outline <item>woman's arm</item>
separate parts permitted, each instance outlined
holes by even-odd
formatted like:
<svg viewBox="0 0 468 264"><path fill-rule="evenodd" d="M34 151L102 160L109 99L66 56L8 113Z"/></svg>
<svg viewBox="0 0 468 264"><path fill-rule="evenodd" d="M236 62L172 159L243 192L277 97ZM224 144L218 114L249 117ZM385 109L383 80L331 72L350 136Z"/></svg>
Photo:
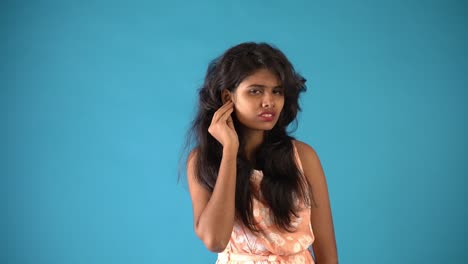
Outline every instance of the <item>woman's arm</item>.
<svg viewBox="0 0 468 264"><path fill-rule="evenodd" d="M193 151L188 161L188 169L187 171L189 188L192 202L194 219L194 226L195 232L209 250L215 252L220 252L224 250L230 239L233 227L235 214L235 197L236 175L236 166L237 150L224 149L218 176L213 192L211 193L199 184L195 176L197 153Z"/></svg>
<svg viewBox="0 0 468 264"><path fill-rule="evenodd" d="M189 188L192 202L194 218L194 228L197 235L203 242L210 251L221 252L226 248L232 233L235 215L235 200L237 156L239 144L238 137L234 127L231 115L233 111L233 105L232 101L228 101L216 111L213 117L208 131L223 147L222 157L214 189L211 193L198 182L196 175L196 170L197 152L195 151L190 154L187 166L187 172Z"/></svg>
<svg viewBox="0 0 468 264"><path fill-rule="evenodd" d="M312 245L317 264L338 263L337 249L331 210L327 185L326 180L318 155L312 147L300 141L296 141L296 145L302 164L305 175L312 187L312 191L317 207L312 206L311 211L311 222L315 238L313 245Z"/></svg>

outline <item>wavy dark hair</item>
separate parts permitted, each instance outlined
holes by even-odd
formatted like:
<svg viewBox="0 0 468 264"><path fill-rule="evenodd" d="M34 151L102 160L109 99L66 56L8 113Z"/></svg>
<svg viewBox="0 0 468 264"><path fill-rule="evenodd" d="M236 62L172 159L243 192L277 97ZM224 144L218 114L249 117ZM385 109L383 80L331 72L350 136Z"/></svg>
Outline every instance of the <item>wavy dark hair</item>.
<svg viewBox="0 0 468 264"><path fill-rule="evenodd" d="M302 176L294 158L293 137L289 135L287 128L293 121L297 122L296 117L300 108L298 100L300 93L306 91L305 79L295 71L292 65L287 58L278 48L266 43L245 42L232 47L216 58L209 64L203 84L199 91L198 111L192 123L187 142L192 142L197 154L195 174L198 182L208 190L213 191L216 182L222 156L222 145L207 132L214 114L223 104L221 94L224 89L233 92L246 77L261 69L267 69L277 76L284 90L285 102L277 123L270 131L265 131L264 141L255 153L255 162L247 161L241 125L233 112L232 116L240 144L237 159L237 170L235 199L236 217L247 227L254 232L259 230L253 216L253 197L259 195L254 193L250 180L253 169L263 170L263 179L260 185L262 200L270 207L273 223L279 228L290 232L294 230L291 224L293 217L297 217L298 208L295 202L297 198L302 199L309 205L313 199L309 199L311 192L310 184Z"/></svg>

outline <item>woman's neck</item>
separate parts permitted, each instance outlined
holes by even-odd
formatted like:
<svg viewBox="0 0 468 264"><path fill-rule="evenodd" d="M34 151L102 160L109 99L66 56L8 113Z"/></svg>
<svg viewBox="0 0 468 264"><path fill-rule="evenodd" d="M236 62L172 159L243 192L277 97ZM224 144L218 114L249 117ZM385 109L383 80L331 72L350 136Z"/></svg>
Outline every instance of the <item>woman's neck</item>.
<svg viewBox="0 0 468 264"><path fill-rule="evenodd" d="M248 160L254 163L255 159L254 155L256 152L259 146L263 143L264 137L264 131L260 130L251 130L245 129L243 132L244 139L245 141L245 145L244 152Z"/></svg>

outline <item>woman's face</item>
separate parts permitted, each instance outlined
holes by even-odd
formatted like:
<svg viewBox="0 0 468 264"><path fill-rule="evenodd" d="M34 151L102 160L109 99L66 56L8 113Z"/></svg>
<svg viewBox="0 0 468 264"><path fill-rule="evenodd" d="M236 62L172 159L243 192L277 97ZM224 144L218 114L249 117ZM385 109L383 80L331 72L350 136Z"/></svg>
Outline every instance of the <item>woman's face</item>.
<svg viewBox="0 0 468 264"><path fill-rule="evenodd" d="M232 95L232 100L234 103L234 112L239 122L249 129L256 130L271 130L277 122L284 105L284 89L281 84L276 75L266 69L261 69L244 79L239 85Z"/></svg>

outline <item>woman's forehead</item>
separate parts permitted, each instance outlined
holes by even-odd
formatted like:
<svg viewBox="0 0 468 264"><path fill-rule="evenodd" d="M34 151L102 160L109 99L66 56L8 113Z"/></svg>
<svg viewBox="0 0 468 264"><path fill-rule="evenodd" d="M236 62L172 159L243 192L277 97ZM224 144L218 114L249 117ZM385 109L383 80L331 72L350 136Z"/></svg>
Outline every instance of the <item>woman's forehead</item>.
<svg viewBox="0 0 468 264"><path fill-rule="evenodd" d="M274 73L267 69L261 69L248 76L243 80L239 86L250 86L254 85L270 87L277 87L281 85L281 83L278 77Z"/></svg>

